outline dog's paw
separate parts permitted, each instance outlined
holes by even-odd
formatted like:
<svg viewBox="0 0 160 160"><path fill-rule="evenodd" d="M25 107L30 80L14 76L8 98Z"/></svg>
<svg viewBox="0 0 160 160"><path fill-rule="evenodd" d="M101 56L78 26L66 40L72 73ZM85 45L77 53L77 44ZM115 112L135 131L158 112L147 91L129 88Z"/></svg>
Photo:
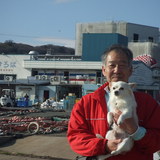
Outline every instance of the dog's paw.
<svg viewBox="0 0 160 160"><path fill-rule="evenodd" d="M112 112L108 112L107 116L107 120L110 127L111 126L113 122L113 113Z"/></svg>
<svg viewBox="0 0 160 160"><path fill-rule="evenodd" d="M120 119L118 119L117 124L119 125L123 123L124 122Z"/></svg>
<svg viewBox="0 0 160 160"><path fill-rule="evenodd" d="M124 116L121 115L118 119L117 122L118 125L122 124L124 121Z"/></svg>
<svg viewBox="0 0 160 160"><path fill-rule="evenodd" d="M110 126L112 126L113 122L112 120L108 120L109 127Z"/></svg>
<svg viewBox="0 0 160 160"><path fill-rule="evenodd" d="M111 155L116 155L120 154L120 152L116 150L114 151L113 152L112 150Z"/></svg>

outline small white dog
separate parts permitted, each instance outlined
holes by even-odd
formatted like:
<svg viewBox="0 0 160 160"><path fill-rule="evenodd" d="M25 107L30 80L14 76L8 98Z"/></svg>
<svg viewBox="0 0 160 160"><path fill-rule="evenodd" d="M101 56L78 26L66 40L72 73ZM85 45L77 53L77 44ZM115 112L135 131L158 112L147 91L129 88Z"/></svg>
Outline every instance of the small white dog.
<svg viewBox="0 0 160 160"><path fill-rule="evenodd" d="M114 155L117 155L123 152L126 152L132 149L134 143L131 137L123 130L119 127L119 124L123 123L124 120L128 118L134 117L135 120L138 125L138 118L136 113L136 109L137 105L134 97L132 89L135 85L134 83L128 83L120 81L117 82L112 82L112 85L110 89L110 93L109 106L110 110L107 115L107 119L109 124L112 128L112 129L108 131L105 138L109 140L118 139L122 139L122 141L118 146L117 150L111 152L111 154L106 155L102 155L98 156L98 160L103 160ZM113 113L117 110L118 110L122 112L118 119L117 124L115 124L113 118ZM99 138L103 138L99 136L101 135L95 135Z"/></svg>

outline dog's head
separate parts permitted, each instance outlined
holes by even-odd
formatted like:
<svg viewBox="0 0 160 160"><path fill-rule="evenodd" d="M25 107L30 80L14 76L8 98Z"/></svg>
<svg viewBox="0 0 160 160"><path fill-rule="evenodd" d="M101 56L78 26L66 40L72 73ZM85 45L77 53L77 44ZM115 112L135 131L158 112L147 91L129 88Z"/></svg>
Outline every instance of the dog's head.
<svg viewBox="0 0 160 160"><path fill-rule="evenodd" d="M135 83L128 83L121 81L117 81L119 82L112 82L112 84L110 88L110 90L111 94L112 94L118 97L127 97L129 94L130 96L134 93L132 93L132 88L136 87L135 86Z"/></svg>

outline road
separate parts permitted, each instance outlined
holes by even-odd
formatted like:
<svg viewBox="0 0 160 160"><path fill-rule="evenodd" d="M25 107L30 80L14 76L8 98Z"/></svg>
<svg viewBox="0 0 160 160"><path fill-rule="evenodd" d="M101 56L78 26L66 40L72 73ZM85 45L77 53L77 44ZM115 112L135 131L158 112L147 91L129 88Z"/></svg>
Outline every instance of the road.
<svg viewBox="0 0 160 160"><path fill-rule="evenodd" d="M12 140L10 139L7 143L7 140L3 142L1 141L6 139L2 136L0 136L0 160L44 160L42 159L49 160L74 160L77 155L77 154L72 151L68 143L66 136L66 131L62 132L49 134L38 134L30 136L26 136L21 138L13 138L13 136L8 136L13 139ZM54 117L60 117L69 118L69 112L56 112L50 111L44 110L46 111L38 112L24 112L23 114L19 115L18 116L25 117ZM5 115L1 115L0 119L5 117L12 118L12 114L7 114ZM14 111L13 116L16 116L15 112ZM16 111L16 113L18 113L19 114L20 113ZM25 110L27 109L23 109L21 110Z"/></svg>
<svg viewBox="0 0 160 160"><path fill-rule="evenodd" d="M11 160L9 159L16 160L39 160L43 159L62 160L74 160L77 155L76 153L75 153L71 150L66 138L65 134L61 134L60 136L56 135L35 135L19 139L13 140L8 143L5 144L0 147L0 159L5 160Z"/></svg>

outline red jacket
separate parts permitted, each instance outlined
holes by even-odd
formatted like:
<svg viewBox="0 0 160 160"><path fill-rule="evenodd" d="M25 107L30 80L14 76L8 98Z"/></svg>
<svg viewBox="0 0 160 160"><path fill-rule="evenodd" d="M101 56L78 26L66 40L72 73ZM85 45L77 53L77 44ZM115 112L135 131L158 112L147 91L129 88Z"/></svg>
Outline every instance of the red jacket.
<svg viewBox="0 0 160 160"><path fill-rule="evenodd" d="M105 148L107 140L103 139L96 138L96 134L101 134L104 138L108 130L107 115L107 109L105 97L105 93L104 88L109 84L107 83L97 89L94 93L83 96L81 100L75 104L72 111L68 128L68 140L72 149L77 153L84 156L93 156L98 155L105 154ZM144 137L140 141L135 141L133 149L124 155L119 155L108 158L107 160L153 160L153 153L160 150L160 107L158 103L149 95L142 92L134 92L138 107L137 108L137 112L139 120L139 126L143 126L147 131Z"/></svg>

